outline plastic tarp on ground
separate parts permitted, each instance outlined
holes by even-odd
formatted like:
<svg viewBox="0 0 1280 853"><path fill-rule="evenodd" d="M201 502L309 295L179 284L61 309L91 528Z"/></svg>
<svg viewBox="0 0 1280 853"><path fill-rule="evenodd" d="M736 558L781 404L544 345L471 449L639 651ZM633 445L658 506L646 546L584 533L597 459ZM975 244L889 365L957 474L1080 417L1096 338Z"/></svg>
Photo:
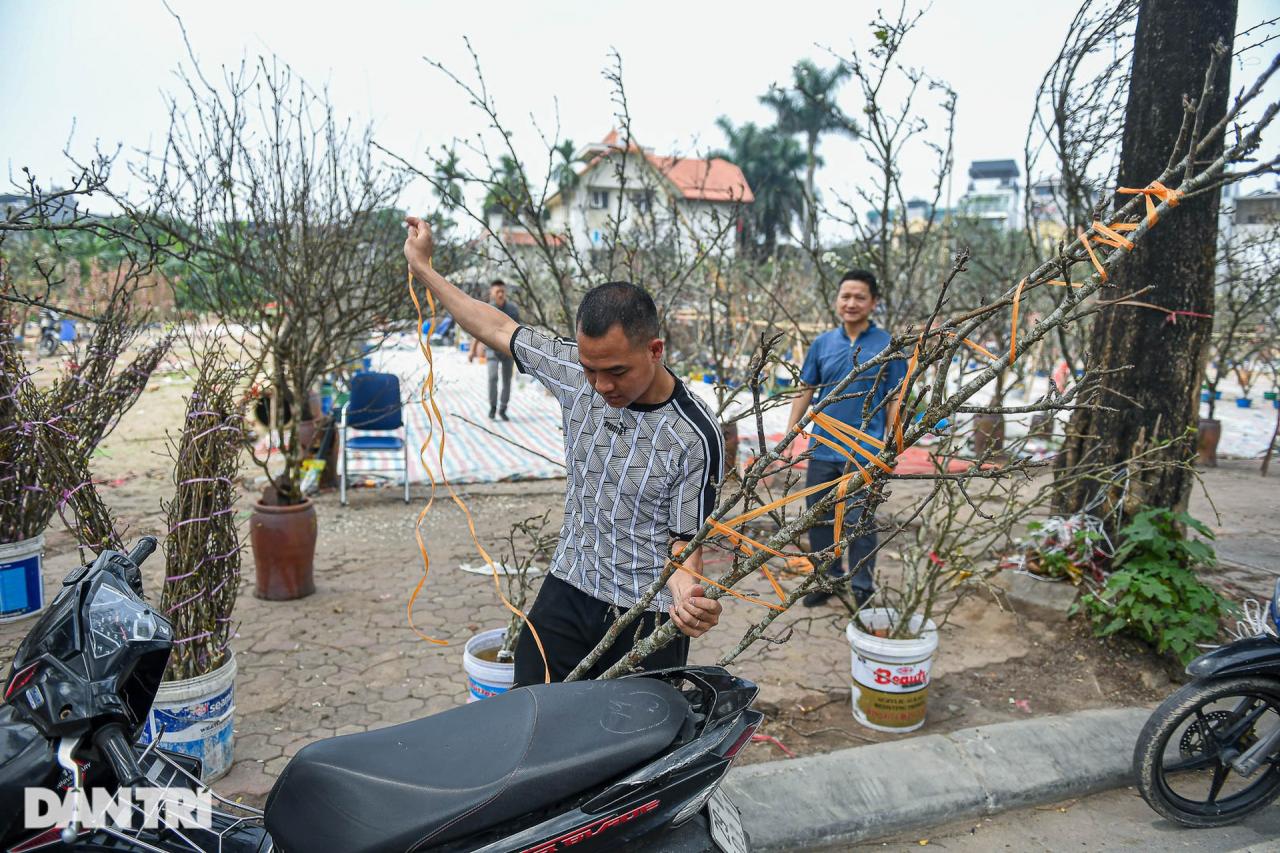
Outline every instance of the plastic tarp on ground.
<svg viewBox="0 0 1280 853"><path fill-rule="evenodd" d="M433 347L435 366L435 401L444 419L445 433L443 474L453 483L462 484L563 477L564 468L537 454L558 460L563 458L560 406L536 381L515 372L508 411L511 421L488 420L487 366L467 361L467 354L450 347ZM410 475L412 482L427 482L427 466L438 483L441 479L439 429L432 435L428 416L423 407L421 384L427 373L426 360L411 337L393 338L371 356L373 370L399 375L410 448ZM399 477L399 452L363 454L351 461L351 476L358 482L362 473ZM427 439L426 465L419 452ZM461 418L482 426L477 428ZM352 429L352 436L363 434Z"/></svg>
<svg viewBox="0 0 1280 853"><path fill-rule="evenodd" d="M563 460L562 416L557 402L533 379L515 372L508 411L511 421L488 420L487 366L467 361L467 354L451 347L433 347L436 375L436 402L444 418L446 430L443 473L454 483L480 483L563 477L563 466L549 460ZM411 452L410 471L413 482L427 482L426 469L417 452L429 435L428 417L421 404L421 384L428 366L413 337L406 335L391 339L371 355L373 370L395 373L401 380ZM1237 408L1230 388L1214 414L1224 422L1219 454L1242 457L1258 457L1264 452L1274 427L1276 413L1269 400L1257 399L1252 409ZM352 475L358 482L360 473L398 476L398 454L365 455L352 462ZM763 417L767 441L779 441L786 427L787 405L770 408ZM903 458L903 472L915 472L933 469L928 454L918 451ZM754 419L740 421L743 457L754 454L756 428ZM430 436L426 462L438 482L441 475L438 434ZM1009 404L1021 404L1042 394L1048 381L1041 379L1028 396L1022 388L1010 394ZM712 385L686 380L691 390L714 406ZM750 400L745 394L730 407L730 416ZM1010 417L1009 431L1016 435L1025 425ZM967 418L961 418L960 431L968 432Z"/></svg>

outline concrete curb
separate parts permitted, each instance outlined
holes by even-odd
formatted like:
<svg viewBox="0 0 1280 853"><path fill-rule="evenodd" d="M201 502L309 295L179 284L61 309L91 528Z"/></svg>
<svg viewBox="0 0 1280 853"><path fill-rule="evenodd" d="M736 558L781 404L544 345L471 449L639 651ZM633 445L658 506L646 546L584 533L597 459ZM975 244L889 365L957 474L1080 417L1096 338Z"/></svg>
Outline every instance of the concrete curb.
<svg viewBox="0 0 1280 853"><path fill-rule="evenodd" d="M982 816L1014 808L1053 802L1131 783L1132 752L1137 735L1151 712L1145 708L1097 710L970 728L943 735L927 735L792 760L763 763L731 770L723 786L741 811L754 850L771 851L810 849L847 844L972 816Z"/></svg>

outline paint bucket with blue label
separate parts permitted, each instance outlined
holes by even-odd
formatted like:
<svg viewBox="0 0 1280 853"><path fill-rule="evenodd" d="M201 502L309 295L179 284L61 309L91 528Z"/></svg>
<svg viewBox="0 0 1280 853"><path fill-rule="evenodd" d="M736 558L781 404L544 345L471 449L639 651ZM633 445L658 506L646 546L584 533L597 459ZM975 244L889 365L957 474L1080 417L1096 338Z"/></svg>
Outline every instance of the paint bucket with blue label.
<svg viewBox="0 0 1280 853"><path fill-rule="evenodd" d="M469 703L504 693L511 689L514 682L514 663L497 663L497 655L502 646L506 629L498 628L476 634L464 645L464 671L466 675L468 692L467 701Z"/></svg>
<svg viewBox="0 0 1280 853"><path fill-rule="evenodd" d="M163 730L159 742L163 748L198 758L202 763L201 781L207 783L221 777L230 769L233 757L235 661L233 657L227 663L208 674L180 681L162 682L145 723L141 738L143 744L149 743Z"/></svg>
<svg viewBox="0 0 1280 853"><path fill-rule="evenodd" d="M11 621L34 615L42 611L44 604L42 562L44 541L43 534L33 538L11 543L0 544L0 622Z"/></svg>

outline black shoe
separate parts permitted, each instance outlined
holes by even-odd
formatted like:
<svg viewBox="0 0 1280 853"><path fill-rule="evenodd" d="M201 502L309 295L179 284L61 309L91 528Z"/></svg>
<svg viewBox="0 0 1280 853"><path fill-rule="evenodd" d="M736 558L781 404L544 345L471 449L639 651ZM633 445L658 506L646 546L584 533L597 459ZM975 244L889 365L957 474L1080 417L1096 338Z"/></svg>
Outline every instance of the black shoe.
<svg viewBox="0 0 1280 853"><path fill-rule="evenodd" d="M865 606L870 599L874 596L875 590L870 590L858 588L852 588L851 593L856 607L860 609Z"/></svg>
<svg viewBox="0 0 1280 853"><path fill-rule="evenodd" d="M505 409L498 412L498 418L504 421L510 421L510 420Z"/></svg>
<svg viewBox="0 0 1280 853"><path fill-rule="evenodd" d="M489 414L488 416L490 420L492 420L496 419L496 413L494 409L490 409Z"/></svg>
<svg viewBox="0 0 1280 853"><path fill-rule="evenodd" d="M806 594L802 600L802 605L807 608L812 608L821 606L828 602L834 594L819 590Z"/></svg>

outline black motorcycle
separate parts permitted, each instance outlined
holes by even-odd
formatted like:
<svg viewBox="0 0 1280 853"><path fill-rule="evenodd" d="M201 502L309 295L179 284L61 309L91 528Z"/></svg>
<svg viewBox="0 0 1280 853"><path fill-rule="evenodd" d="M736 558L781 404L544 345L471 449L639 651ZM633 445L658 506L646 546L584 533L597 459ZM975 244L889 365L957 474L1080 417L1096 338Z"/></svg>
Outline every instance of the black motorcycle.
<svg viewBox="0 0 1280 853"><path fill-rule="evenodd" d="M1134 770L1142 796L1153 809L1170 820L1191 827L1215 827L1233 823L1273 802L1280 793L1280 642L1276 630L1280 625L1280 580L1268 608L1247 621L1254 636L1246 636L1196 658L1186 668L1193 680L1165 700L1154 712L1139 736L1134 755Z"/></svg>
<svg viewBox="0 0 1280 853"><path fill-rule="evenodd" d="M110 550L68 574L59 593L18 649L0 708L0 850L220 851L224 853L426 851L662 850L737 853L748 849L738 813L718 785L763 718L749 707L758 688L718 667L687 667L608 680L523 688L402 725L313 742L299 751L281 773L261 811L216 798L205 828L170 821L135 804L123 827L107 821L71 821L67 826L29 829L24 824L24 793L29 789L52 790L59 796L92 789L164 789L174 798L203 789L198 759L137 742L172 648L172 626L142 598L140 563L154 550L155 540L147 536L128 555Z"/></svg>

